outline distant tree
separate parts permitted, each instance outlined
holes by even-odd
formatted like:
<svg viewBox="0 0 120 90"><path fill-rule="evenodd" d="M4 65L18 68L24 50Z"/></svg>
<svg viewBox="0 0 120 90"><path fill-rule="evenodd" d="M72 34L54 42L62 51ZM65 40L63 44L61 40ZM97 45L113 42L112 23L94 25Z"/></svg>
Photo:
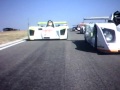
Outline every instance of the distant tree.
<svg viewBox="0 0 120 90"><path fill-rule="evenodd" d="M17 31L19 29L9 28L4 28L3 31Z"/></svg>

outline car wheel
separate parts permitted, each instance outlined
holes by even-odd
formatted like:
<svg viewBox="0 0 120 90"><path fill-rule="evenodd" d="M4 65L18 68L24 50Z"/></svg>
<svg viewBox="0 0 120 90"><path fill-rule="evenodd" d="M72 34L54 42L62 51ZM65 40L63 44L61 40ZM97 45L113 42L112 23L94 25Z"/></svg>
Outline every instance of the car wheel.
<svg viewBox="0 0 120 90"><path fill-rule="evenodd" d="M82 29L82 33L83 35L83 31Z"/></svg>

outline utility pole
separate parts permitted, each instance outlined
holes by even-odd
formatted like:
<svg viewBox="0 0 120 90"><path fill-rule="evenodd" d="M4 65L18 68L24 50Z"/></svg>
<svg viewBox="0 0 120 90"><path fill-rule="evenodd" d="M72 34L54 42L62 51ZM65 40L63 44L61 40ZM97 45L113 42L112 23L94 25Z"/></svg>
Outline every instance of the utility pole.
<svg viewBox="0 0 120 90"><path fill-rule="evenodd" d="M28 38L27 39L29 38L29 17L27 21L28 25L27 30L27 34Z"/></svg>
<svg viewBox="0 0 120 90"><path fill-rule="evenodd" d="M28 29L29 27L29 17L28 19Z"/></svg>

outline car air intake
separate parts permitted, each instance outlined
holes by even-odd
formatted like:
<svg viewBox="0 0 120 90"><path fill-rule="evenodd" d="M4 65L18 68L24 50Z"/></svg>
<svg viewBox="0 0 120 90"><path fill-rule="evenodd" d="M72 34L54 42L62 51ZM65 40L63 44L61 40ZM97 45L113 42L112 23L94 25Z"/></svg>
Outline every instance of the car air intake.
<svg viewBox="0 0 120 90"><path fill-rule="evenodd" d="M65 33L65 29L61 29L63 30L60 30L60 35L64 35Z"/></svg>
<svg viewBox="0 0 120 90"><path fill-rule="evenodd" d="M33 36L34 34L34 30L29 30L30 36Z"/></svg>
<svg viewBox="0 0 120 90"><path fill-rule="evenodd" d="M42 28L38 28L38 30L42 30Z"/></svg>

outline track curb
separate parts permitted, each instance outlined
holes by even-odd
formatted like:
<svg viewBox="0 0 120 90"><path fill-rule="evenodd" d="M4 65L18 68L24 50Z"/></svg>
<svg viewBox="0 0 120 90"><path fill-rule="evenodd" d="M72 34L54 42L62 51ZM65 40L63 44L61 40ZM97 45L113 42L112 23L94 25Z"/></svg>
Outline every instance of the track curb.
<svg viewBox="0 0 120 90"><path fill-rule="evenodd" d="M26 41L27 38L26 37L21 39L16 40L3 44L0 45L0 49L1 48L14 44L24 41Z"/></svg>

